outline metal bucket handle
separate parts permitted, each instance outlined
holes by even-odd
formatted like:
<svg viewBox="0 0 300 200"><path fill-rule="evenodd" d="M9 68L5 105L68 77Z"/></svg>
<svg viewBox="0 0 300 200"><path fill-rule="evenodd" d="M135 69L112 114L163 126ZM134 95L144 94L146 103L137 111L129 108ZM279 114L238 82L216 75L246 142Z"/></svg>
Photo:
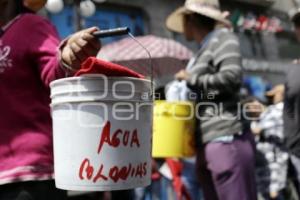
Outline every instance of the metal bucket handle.
<svg viewBox="0 0 300 200"><path fill-rule="evenodd" d="M130 29L127 27L119 27L121 28L116 28L112 29L102 30L94 32L93 35L97 38L103 38L107 37L124 35L128 34L135 42L145 50L148 55L149 58L150 72L151 90L150 93L152 100L154 97L154 88L153 73L153 69L152 58L150 53L148 49L142 44L130 33Z"/></svg>

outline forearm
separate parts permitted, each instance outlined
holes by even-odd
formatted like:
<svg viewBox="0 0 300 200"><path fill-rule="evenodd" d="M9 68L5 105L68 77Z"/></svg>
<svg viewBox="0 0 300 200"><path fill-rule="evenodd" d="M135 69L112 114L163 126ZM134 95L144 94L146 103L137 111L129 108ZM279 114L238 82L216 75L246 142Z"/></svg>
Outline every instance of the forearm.
<svg viewBox="0 0 300 200"><path fill-rule="evenodd" d="M226 60L224 60L221 64L220 62L219 71L215 73L208 73L210 72L203 73L203 70L199 73L190 74L190 75L187 80L189 87L193 88L197 88L202 90L205 92L212 90L216 90L220 91L229 92L234 91L239 88L242 80L242 72L240 64L239 58L231 58Z"/></svg>
<svg viewBox="0 0 300 200"><path fill-rule="evenodd" d="M49 59L40 72L40 75L41 79L46 86L49 86L50 83L55 80L58 79L66 77L68 73L67 72L63 67L60 60L59 56L57 56L55 57L49 58Z"/></svg>

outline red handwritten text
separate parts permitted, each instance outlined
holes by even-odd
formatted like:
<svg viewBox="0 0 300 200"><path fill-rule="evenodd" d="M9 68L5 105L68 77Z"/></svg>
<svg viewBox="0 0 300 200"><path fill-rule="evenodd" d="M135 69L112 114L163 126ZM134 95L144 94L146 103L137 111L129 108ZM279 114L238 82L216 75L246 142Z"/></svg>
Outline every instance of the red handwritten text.
<svg viewBox="0 0 300 200"><path fill-rule="evenodd" d="M125 181L129 178L132 178L137 177L141 178L147 175L147 164L146 162L138 164L139 165L133 166L131 163L126 166L121 166L123 167L117 166L113 166L108 170L108 174L103 174L104 165L102 164L101 163L97 173L95 173L94 168L91 164L89 160L90 159L84 159L82 163L81 164L79 172L79 178L82 180L90 180L95 183L95 182L100 181L106 181L110 179L115 183L121 180Z"/></svg>
<svg viewBox="0 0 300 200"><path fill-rule="evenodd" d="M79 174L78 175L81 180L87 180L91 181L95 183L101 181L106 181L111 180L116 183L121 180L125 181L129 178L144 178L147 174L147 162L136 164L134 165L130 163L128 165L120 166L110 166L109 168L105 168L105 164L101 164L96 168L93 166L88 158L85 158L81 163L79 170ZM117 129L114 133L111 134L111 123L108 121L103 128L100 138L100 141L98 146L97 153L100 154L104 144L106 144L112 147L116 148L122 145L126 147L140 147L140 142L138 136L137 129L134 129L133 131Z"/></svg>
<svg viewBox="0 0 300 200"><path fill-rule="evenodd" d="M135 145L136 147L140 147L140 143L138 138L137 129L135 129L131 132L127 130L124 130L118 129L111 135L110 131L111 127L111 125L109 121L105 124L105 125L102 131L102 132L99 145L98 148L98 153L99 155L105 143L113 147L119 147L122 143L124 146L128 146L132 147Z"/></svg>

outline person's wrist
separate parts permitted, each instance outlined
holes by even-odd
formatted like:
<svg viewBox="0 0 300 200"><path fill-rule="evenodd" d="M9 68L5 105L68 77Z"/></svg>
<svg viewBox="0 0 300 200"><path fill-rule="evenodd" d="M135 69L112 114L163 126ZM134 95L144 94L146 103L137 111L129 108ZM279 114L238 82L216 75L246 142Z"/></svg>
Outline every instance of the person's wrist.
<svg viewBox="0 0 300 200"><path fill-rule="evenodd" d="M61 66L64 70L68 72L72 72L74 73L78 70L75 70L75 69L71 67L72 66L68 64L62 59L60 62Z"/></svg>
<svg viewBox="0 0 300 200"><path fill-rule="evenodd" d="M71 61L67 61L67 59L65 59L66 55L67 52L64 51L67 51L67 40L65 40L61 45L59 49L59 60L61 68L69 75L76 74L74 73L78 70L73 68L75 67L72 67L72 65Z"/></svg>

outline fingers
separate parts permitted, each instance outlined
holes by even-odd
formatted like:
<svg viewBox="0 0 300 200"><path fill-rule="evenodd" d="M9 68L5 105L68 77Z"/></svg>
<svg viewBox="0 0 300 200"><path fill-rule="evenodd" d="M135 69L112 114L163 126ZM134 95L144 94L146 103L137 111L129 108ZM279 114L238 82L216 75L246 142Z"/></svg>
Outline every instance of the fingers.
<svg viewBox="0 0 300 200"><path fill-rule="evenodd" d="M88 42L92 47L98 51L99 51L100 47L101 49L101 44L99 39L94 37L91 33L86 33L88 32L82 34L82 39Z"/></svg>
<svg viewBox="0 0 300 200"><path fill-rule="evenodd" d="M84 30L84 31L91 34L92 33L99 30L97 27L91 27Z"/></svg>
<svg viewBox="0 0 300 200"><path fill-rule="evenodd" d="M180 75L181 71L180 71L176 73L174 77L176 78L174 79L178 79L178 78Z"/></svg>
<svg viewBox="0 0 300 200"><path fill-rule="evenodd" d="M181 78L183 73L184 73L184 70L180 70L179 72L175 74L175 78L178 79L180 79Z"/></svg>
<svg viewBox="0 0 300 200"><path fill-rule="evenodd" d="M78 59L82 62L88 57L91 56L96 56L99 50L99 48L97 48L96 44L92 44L92 41L88 41L83 39L84 38L79 38L71 44L71 48Z"/></svg>
<svg viewBox="0 0 300 200"><path fill-rule="evenodd" d="M180 81L183 80L187 80L189 76L189 74L185 71L187 70L181 70L176 74L175 75L175 79L180 80Z"/></svg>
<svg viewBox="0 0 300 200"><path fill-rule="evenodd" d="M74 34L68 39L67 44L62 51L62 57L65 62L73 68L75 69L79 69L80 68L80 64L85 61L88 57L92 56L96 56L101 47L101 43L98 39L94 37L92 33L98 30L98 28L96 27L92 27L79 32L78 32Z"/></svg>
<svg viewBox="0 0 300 200"><path fill-rule="evenodd" d="M93 27L82 31L78 33L78 37L75 37L72 43L71 42L72 49L77 57L82 62L89 56L96 56L101 47L100 42L99 40L92 35L92 33L98 30L96 27Z"/></svg>
<svg viewBox="0 0 300 200"><path fill-rule="evenodd" d="M91 27L91 28L84 30L83 34L81 36L82 39L88 41L92 47L93 47L97 50L99 51L100 47L101 49L101 44L99 39L93 36L93 32L100 30L96 27Z"/></svg>
<svg viewBox="0 0 300 200"><path fill-rule="evenodd" d="M94 48L92 44L90 44L90 42L86 40L82 39L84 38L79 38L76 42L76 44L80 47L82 52L87 56L95 56L97 54L98 50L99 49Z"/></svg>

